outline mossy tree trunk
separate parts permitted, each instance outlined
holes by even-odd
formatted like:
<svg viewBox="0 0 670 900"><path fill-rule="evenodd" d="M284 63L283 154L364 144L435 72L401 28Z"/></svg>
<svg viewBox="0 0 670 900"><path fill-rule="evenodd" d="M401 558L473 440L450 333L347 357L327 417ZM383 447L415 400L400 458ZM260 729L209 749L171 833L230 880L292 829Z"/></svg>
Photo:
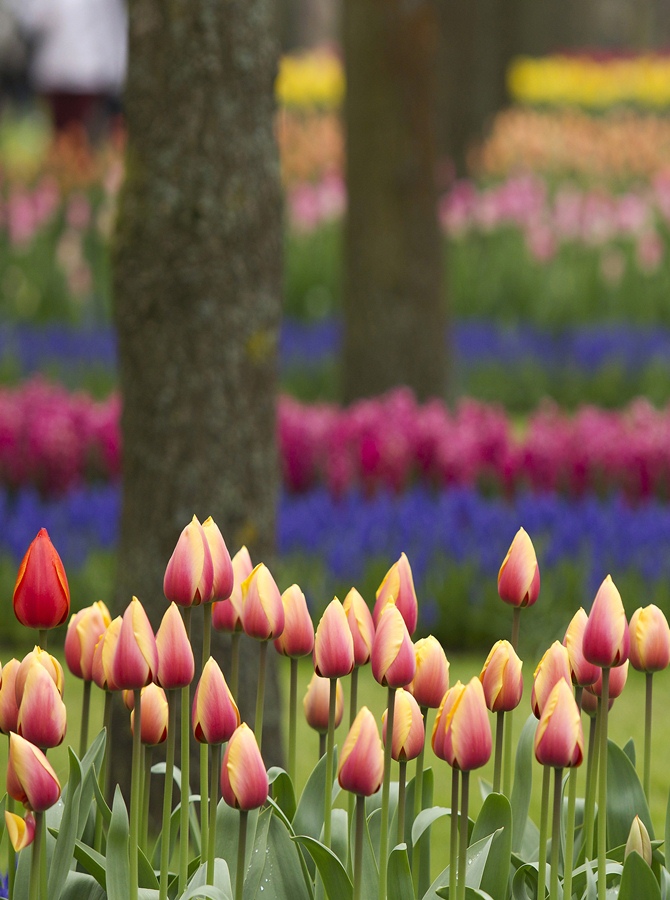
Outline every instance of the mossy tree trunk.
<svg viewBox="0 0 670 900"><path fill-rule="evenodd" d="M196 515L202 520L210 514L217 522L232 554L245 542L255 562L265 560L272 569L278 489L278 464L275 446L276 354L281 305L281 200L277 150L273 134L273 85L278 62L274 4L269 0L135 0L129 5L130 41L126 105L128 133L127 166L114 245L114 308L118 339L122 401L123 497L115 612L122 611L133 595L140 597L156 628L167 605L162 592L163 572L182 528ZM258 665L255 642L247 641L241 676L241 711L252 716ZM281 756L276 680L271 679L267 711L267 764ZM200 609L192 617L197 667L199 671ZM226 642L214 635L213 650L221 661Z"/></svg>

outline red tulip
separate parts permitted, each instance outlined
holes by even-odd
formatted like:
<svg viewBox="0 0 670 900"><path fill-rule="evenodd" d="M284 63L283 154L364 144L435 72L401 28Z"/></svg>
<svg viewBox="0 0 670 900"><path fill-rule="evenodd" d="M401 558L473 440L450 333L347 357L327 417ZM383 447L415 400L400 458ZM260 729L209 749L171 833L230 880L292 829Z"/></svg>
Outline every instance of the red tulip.
<svg viewBox="0 0 670 900"><path fill-rule="evenodd" d="M254 569L247 549L244 545L235 555L231 561L234 579L233 589L229 599L214 603L212 610L212 625L217 630L227 632L243 631L242 620L242 608L243 604L242 591L242 584Z"/></svg>
<svg viewBox="0 0 670 900"><path fill-rule="evenodd" d="M406 761L414 759L419 755L424 745L425 733L423 716L416 700L409 692L400 688L395 694L392 746L391 751L392 758L397 761ZM387 741L387 722L388 710L385 710L382 717L382 737L385 745Z"/></svg>
<svg viewBox="0 0 670 900"><path fill-rule="evenodd" d="M536 759L540 764L558 768L580 766L583 759L583 736L580 713L574 698L571 686L561 678L554 686L545 704L536 731L534 745Z"/></svg>
<svg viewBox="0 0 670 900"><path fill-rule="evenodd" d="M371 658L373 677L381 684L392 688L405 687L413 680L416 670L416 664L414 648L402 615L396 606L391 603L385 606L379 618L373 643Z"/></svg>
<svg viewBox="0 0 670 900"><path fill-rule="evenodd" d="M586 660L601 667L616 667L622 665L628 658L630 641L628 624L620 595L609 574L601 585L593 602L584 632L582 646L584 656Z"/></svg>
<svg viewBox="0 0 670 900"><path fill-rule="evenodd" d="M369 663L375 628L372 616L366 602L358 591L352 587L343 601L343 606L354 643L354 656L355 668Z"/></svg>
<svg viewBox="0 0 670 900"><path fill-rule="evenodd" d="M100 600L92 605L81 610L72 616L68 625L64 647L66 662L70 671L76 676L86 681L92 681L93 656L97 642L111 622L111 617L105 604Z"/></svg>
<svg viewBox="0 0 670 900"><path fill-rule="evenodd" d="M368 708L364 706L360 710L353 723L343 745L338 768L338 781L342 789L363 796L371 796L379 790L383 778L384 756L375 718Z"/></svg>
<svg viewBox="0 0 670 900"><path fill-rule="evenodd" d="M111 665L112 680L117 689L139 690L155 679L158 668L158 655L154 634L147 616L139 600L134 596L124 613Z"/></svg>
<svg viewBox="0 0 670 900"><path fill-rule="evenodd" d="M420 707L438 708L449 686L449 670L450 666L443 648L437 639L430 635L417 641L414 645L416 668L414 678L407 688L416 700Z"/></svg>
<svg viewBox="0 0 670 900"><path fill-rule="evenodd" d="M141 743L147 746L154 746L166 741L168 729L168 704L164 690L156 684L151 683L141 690ZM130 717L131 731L134 735L134 708Z"/></svg>
<svg viewBox="0 0 670 900"><path fill-rule="evenodd" d="M445 718L444 709L441 717L442 743L440 748L444 758L453 767L466 772L485 765L491 756L492 740L490 724L482 685L478 678L475 677L456 694Z"/></svg>
<svg viewBox="0 0 670 900"><path fill-rule="evenodd" d="M483 687L487 707L492 712L508 712L516 708L520 703L523 691L522 662L509 641L501 640L494 645L485 662L479 677Z"/></svg>
<svg viewBox="0 0 670 900"><path fill-rule="evenodd" d="M192 716L193 734L198 742L210 744L221 744L228 741L240 723L239 710L218 664L211 656L206 663L196 689L192 706Z"/></svg>
<svg viewBox="0 0 670 900"><path fill-rule="evenodd" d="M42 528L30 545L20 565L14 589L13 601L15 616L24 626L37 629L50 629L61 625L68 618L70 607L70 595L66 574L61 560L49 537L46 529Z"/></svg>
<svg viewBox="0 0 670 900"><path fill-rule="evenodd" d="M537 600L540 588L540 577L539 568L532 541L524 529L520 528L515 536L499 571L498 578L498 592L501 599L505 602L516 607L524 607L533 605Z"/></svg>
<svg viewBox="0 0 670 900"><path fill-rule="evenodd" d="M267 773L253 732L246 723L242 723L234 732L226 748L221 771L221 793L226 803L236 809L249 810L261 807L267 799L269 787Z"/></svg>
<svg viewBox="0 0 670 900"><path fill-rule="evenodd" d="M225 601L231 596L234 582L234 574L230 555L222 535L217 525L210 515L203 523L202 528L209 548L213 566L213 578L210 599L214 601Z"/></svg>
<svg viewBox="0 0 670 900"><path fill-rule="evenodd" d="M269 640L280 636L284 628L284 610L280 593L275 581L267 567L260 562L242 584L243 605L242 610L242 620L245 633L249 636L262 641Z"/></svg>
<svg viewBox="0 0 670 900"><path fill-rule="evenodd" d="M66 708L56 684L43 666L34 661L28 672L19 709L17 723L17 733L41 749L58 747L62 742L66 732L67 718Z"/></svg>
<svg viewBox="0 0 670 900"><path fill-rule="evenodd" d="M567 649L559 642L555 641L545 653L539 663L535 671L531 699L531 704L534 715L539 719L542 713L545 704L554 686L558 680L563 679L571 686L571 678L569 661Z"/></svg>
<svg viewBox="0 0 670 900"><path fill-rule="evenodd" d="M166 568L163 587L165 596L168 601L174 602L181 606L188 607L209 601L211 596L214 576L213 563L208 541L202 526L195 515L183 530Z"/></svg>
<svg viewBox="0 0 670 900"><path fill-rule="evenodd" d="M411 568L406 556L403 552L398 561L390 568L377 591L373 615L374 625L378 626L381 611L388 603L392 603L398 608L402 615L410 635L412 635L416 629L418 617L418 606Z"/></svg>
<svg viewBox="0 0 670 900"><path fill-rule="evenodd" d="M563 643L568 652L572 683L582 687L592 684L600 676L600 668L584 659L582 646L584 633L588 619L585 609L580 608L572 619L564 636Z"/></svg>
<svg viewBox="0 0 670 900"><path fill-rule="evenodd" d="M339 678L350 674L353 670L355 661L354 652L354 643L343 606L338 599L334 598L326 608L316 629L313 657L314 668L317 674L325 678Z"/></svg>
<svg viewBox="0 0 670 900"><path fill-rule="evenodd" d="M54 805L60 797L61 789L57 776L43 752L27 740L15 733L10 733L7 784L7 791L13 798L22 803L28 808L36 812L42 812Z"/></svg>
<svg viewBox="0 0 670 900"><path fill-rule="evenodd" d="M646 607L637 609L633 614L630 621L630 661L635 669L645 672L654 672L664 670L670 663L670 629L664 613L656 606L652 604Z"/></svg>
<svg viewBox="0 0 670 900"><path fill-rule="evenodd" d="M303 708L308 725L321 734L326 734L328 729L330 697L330 679L321 677L314 672L308 686L303 702ZM339 679L336 684L336 702L334 728L338 728L343 718L344 704L343 691Z"/></svg>
<svg viewBox="0 0 670 900"><path fill-rule="evenodd" d="M5 810L5 822L6 828L10 842L15 852L18 852L31 844L34 840L36 823L33 814L28 812L24 818L14 813Z"/></svg>
<svg viewBox="0 0 670 900"><path fill-rule="evenodd" d="M284 628L281 635L273 641L278 652L287 657L298 658L311 654L314 646L314 627L307 606L305 596L297 584L292 584L281 596L284 612Z"/></svg>
<svg viewBox="0 0 670 900"><path fill-rule="evenodd" d="M194 656L182 617L176 604L172 602L164 614L156 636L156 645L158 656L157 682L166 690L182 688L191 684L195 671Z"/></svg>
<svg viewBox="0 0 670 900"><path fill-rule="evenodd" d="M17 673L20 665L18 659L12 658L2 669L2 683L0 687L0 732L7 734L16 730L18 715L18 706L16 698L16 689L15 685Z"/></svg>

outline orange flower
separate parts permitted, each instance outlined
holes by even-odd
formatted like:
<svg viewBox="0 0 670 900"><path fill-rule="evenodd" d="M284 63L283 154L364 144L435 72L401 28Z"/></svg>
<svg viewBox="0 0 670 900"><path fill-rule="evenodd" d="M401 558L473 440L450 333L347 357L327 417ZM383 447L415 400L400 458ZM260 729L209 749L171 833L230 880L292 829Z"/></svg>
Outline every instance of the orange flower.
<svg viewBox="0 0 670 900"><path fill-rule="evenodd" d="M20 565L14 589L13 604L16 617L24 626L39 629L50 629L61 625L68 618L70 607L70 594L66 575L61 559L53 545L45 528L42 528L30 545Z"/></svg>
<svg viewBox="0 0 670 900"><path fill-rule="evenodd" d="M537 600L540 588L540 577L539 568L532 541L524 529L520 528L515 537L500 568L498 576L498 592L501 599L505 602L516 607L524 607L533 605Z"/></svg>

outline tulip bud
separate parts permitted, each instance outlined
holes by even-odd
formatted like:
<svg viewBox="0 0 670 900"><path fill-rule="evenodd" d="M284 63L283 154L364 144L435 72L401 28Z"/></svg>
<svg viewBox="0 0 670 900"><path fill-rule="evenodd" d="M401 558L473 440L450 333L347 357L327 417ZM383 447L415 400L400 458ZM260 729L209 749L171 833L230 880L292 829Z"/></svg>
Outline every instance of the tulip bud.
<svg viewBox="0 0 670 900"><path fill-rule="evenodd" d="M631 852L636 851L644 860L650 867L652 863L652 848L649 834L647 828L637 814L632 823L628 838L626 844L624 854L624 860L628 857Z"/></svg>
<svg viewBox="0 0 670 900"><path fill-rule="evenodd" d="M214 658L210 657L204 666L201 677L196 688L192 706L192 721L194 737L201 743L212 745L227 742L240 723L239 710L218 664Z"/></svg>
<svg viewBox="0 0 670 900"><path fill-rule="evenodd" d="M478 678L474 677L465 686L457 685L460 689L456 692L452 703L445 702L446 714L443 707L439 728L441 739L434 734L434 750L454 768L465 772L485 765L491 756L492 740L490 724L482 685Z"/></svg>
<svg viewBox="0 0 670 900"><path fill-rule="evenodd" d="M563 644L567 648L572 684L583 687L593 684L600 674L600 668L584 659L582 646L584 633L588 619L585 609L580 608L573 617L564 636Z"/></svg>
<svg viewBox="0 0 670 900"><path fill-rule="evenodd" d="M105 604L101 600L73 614L68 625L64 647L66 662L72 674L86 681L92 681L92 669L95 647L99 639L111 622L110 614Z"/></svg>
<svg viewBox="0 0 670 900"><path fill-rule="evenodd" d="M410 564L405 554L403 552L398 561L389 569L376 593L376 601L373 613L373 621L377 628L382 609L389 603L393 603L401 612L409 634L412 635L416 629L418 617L418 606Z"/></svg>
<svg viewBox="0 0 670 900"><path fill-rule="evenodd" d="M558 768L580 766L583 759L583 736L580 712L575 701L571 686L563 679L559 679L554 686L545 704L536 730L534 746L536 759L540 764Z"/></svg>
<svg viewBox="0 0 670 900"><path fill-rule="evenodd" d="M539 719L542 713L545 704L554 686L558 680L563 679L571 686L571 677L567 650L560 642L555 641L545 653L539 663L535 671L531 699L531 704L534 715Z"/></svg>
<svg viewBox="0 0 670 900"><path fill-rule="evenodd" d="M591 691L592 686L587 686L582 695L582 711L584 712L592 718L595 718L598 708L598 699L595 694ZM614 700L610 697L608 704L608 710L611 710Z"/></svg>
<svg viewBox="0 0 670 900"><path fill-rule="evenodd" d="M451 710L459 698L465 687L459 679L456 684L447 690L437 711L433 727L431 739L431 744L433 751L438 758L447 761L445 745L445 731Z"/></svg>
<svg viewBox="0 0 670 900"><path fill-rule="evenodd" d="M610 670L608 686L608 696L610 703L622 693L626 683L629 667L628 659L622 666L618 666ZM586 690L597 697L602 697L602 670L599 670L599 674L598 678L592 685L588 685Z"/></svg>
<svg viewBox="0 0 670 900"><path fill-rule="evenodd" d="M212 558L208 541L202 526L195 515L191 522L183 529L166 568L163 587L165 596L168 601L174 602L181 606L188 607L208 601L211 597L214 574Z"/></svg>
<svg viewBox="0 0 670 900"><path fill-rule="evenodd" d="M156 645L158 656L157 681L165 690L181 688L191 684L195 671L194 656L182 617L176 604L172 602L166 611L163 617L156 636Z"/></svg>
<svg viewBox="0 0 670 900"><path fill-rule="evenodd" d="M228 805L236 809L249 810L261 807L267 799L269 787L267 773L254 733L245 722L234 731L226 748L222 765L220 785L223 798Z"/></svg>
<svg viewBox="0 0 670 900"><path fill-rule="evenodd" d="M483 687L487 707L492 712L508 712L516 708L520 703L523 691L522 662L509 641L501 640L494 644L485 662L479 677Z"/></svg>
<svg viewBox="0 0 670 900"><path fill-rule="evenodd" d="M368 708L364 706L360 710L353 723L343 745L338 768L338 781L341 788L361 796L371 796L379 790L383 777L384 755L375 718Z"/></svg>
<svg viewBox="0 0 670 900"><path fill-rule="evenodd" d="M119 689L114 681L112 669L114 656L123 620L119 615L110 624L97 643L94 651L92 667L92 678L96 685L102 690L114 691Z"/></svg>
<svg viewBox="0 0 670 900"><path fill-rule="evenodd" d="M35 834L35 818L29 811L24 818L14 813L5 810L5 822L6 828L10 842L15 852L18 852L28 846L33 842Z"/></svg>
<svg viewBox="0 0 670 900"><path fill-rule="evenodd" d="M322 677L314 673L308 686L303 702L303 708L308 725L321 734L326 734L328 729L330 697L330 679ZM336 686L336 703L334 727L338 728L343 718L344 702L342 685L338 679Z"/></svg>
<svg viewBox="0 0 670 900"><path fill-rule="evenodd" d="M363 666L369 662L375 629L372 616L366 602L358 591L352 587L343 601L343 606L354 643L354 659L355 667Z"/></svg>
<svg viewBox="0 0 670 900"><path fill-rule="evenodd" d="M232 566L234 581L232 592L228 600L215 602L212 609L212 625L217 630L227 632L239 632L243 631L242 620L242 608L243 604L242 591L242 584L254 569L247 549L244 545L235 555L232 560Z"/></svg>
<svg viewBox="0 0 670 900"><path fill-rule="evenodd" d="M407 688L416 700L420 707L438 708L449 686L449 670L450 666L443 648L437 639L432 635L417 641L414 646L416 668L414 678Z"/></svg>
<svg viewBox="0 0 670 900"><path fill-rule="evenodd" d="M66 575L61 559L53 545L45 528L42 528L30 545L20 565L14 589L13 604L16 617L24 626L40 630L55 628L67 620L70 608L70 594Z"/></svg>
<svg viewBox="0 0 670 900"><path fill-rule="evenodd" d="M638 608L633 614L630 621L630 660L633 667L637 670L649 673L664 670L670 663L670 629L664 613L656 606L652 604L644 608Z"/></svg>
<svg viewBox="0 0 670 900"><path fill-rule="evenodd" d="M596 665L609 668L622 665L628 657L630 640L629 630L623 605L620 595L609 574L601 585L593 602L584 632L582 644L583 653L586 660Z"/></svg>
<svg viewBox="0 0 670 900"><path fill-rule="evenodd" d="M314 668L317 674L325 678L339 678L348 675L353 671L355 659L354 654L354 642L343 607L338 599L334 598L326 608L316 629L313 657Z"/></svg>
<svg viewBox="0 0 670 900"><path fill-rule="evenodd" d="M391 751L392 758L397 761L408 761L416 758L424 747L425 733L423 716L416 700L409 692L400 688L395 694L393 729L393 737ZM382 714L382 735L384 746L387 741L387 725L388 709Z"/></svg>
<svg viewBox="0 0 670 900"><path fill-rule="evenodd" d="M275 649L284 656L295 658L303 657L312 653L314 645L314 627L307 606L305 596L297 584L292 584L281 596L284 612L284 628L281 635L274 640Z"/></svg>
<svg viewBox="0 0 670 900"><path fill-rule="evenodd" d="M213 577L211 593L209 599L213 601L224 601L229 598L233 590L234 576L231 559L223 537L217 525L210 515L203 523L202 527L210 552L213 568Z"/></svg>
<svg viewBox="0 0 670 900"><path fill-rule="evenodd" d="M416 664L414 648L402 615L394 604L387 604L378 619L371 655L371 663L373 676L381 685L393 688L404 687L413 680L416 670Z"/></svg>
<svg viewBox="0 0 670 900"><path fill-rule="evenodd" d="M18 660L14 658L5 664L2 670L2 683L0 687L0 733L7 734L17 730L18 706L16 698L16 676L20 665Z"/></svg>
<svg viewBox="0 0 670 900"><path fill-rule="evenodd" d="M60 797L61 789L57 776L43 752L27 740L15 733L10 733L7 784L7 792L14 798L35 812L42 812L54 805Z"/></svg>
<svg viewBox="0 0 670 900"><path fill-rule="evenodd" d="M17 707L21 704L23 696L25 683L30 670L36 663L45 669L54 682L60 694L62 695L64 684L64 674L60 662L46 651L37 646L23 658L16 672L15 688Z"/></svg>
<svg viewBox="0 0 670 900"><path fill-rule="evenodd" d="M141 743L147 746L154 746L166 741L168 729L168 704L164 690L156 684L151 683L141 690L141 718L140 735ZM134 735L134 708L130 717L131 731Z"/></svg>
<svg viewBox="0 0 670 900"><path fill-rule="evenodd" d="M540 587L540 573L534 548L530 538L523 528L520 528L515 537L500 568L498 576L498 592L501 599L505 602L516 607L524 607L533 605L538 598Z"/></svg>
<svg viewBox="0 0 670 900"><path fill-rule="evenodd" d="M67 718L66 708L56 685L44 667L34 662L28 672L25 682L22 699L19 708L17 723L17 733L35 745L43 749L59 746L62 742L66 732Z"/></svg>
<svg viewBox="0 0 670 900"><path fill-rule="evenodd" d="M117 689L139 690L154 680L158 667L158 655L154 634L145 611L138 599L134 597L124 612L111 666L112 672L112 680Z"/></svg>
<svg viewBox="0 0 670 900"><path fill-rule="evenodd" d="M242 620L245 633L249 636L262 641L269 640L280 636L284 628L284 610L280 593L275 581L267 567L260 562L242 584L243 605L242 610Z"/></svg>

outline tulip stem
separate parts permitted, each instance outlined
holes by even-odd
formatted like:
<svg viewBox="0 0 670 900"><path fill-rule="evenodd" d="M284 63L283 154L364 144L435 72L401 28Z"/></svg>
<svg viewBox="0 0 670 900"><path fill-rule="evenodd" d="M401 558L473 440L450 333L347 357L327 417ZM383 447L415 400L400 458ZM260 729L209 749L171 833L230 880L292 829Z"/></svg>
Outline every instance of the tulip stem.
<svg viewBox="0 0 670 900"><path fill-rule="evenodd" d="M351 673L350 690L349 728L350 730L357 715L358 674L359 669L356 665ZM350 792L348 798L348 822L350 827L353 820L356 795Z"/></svg>
<svg viewBox="0 0 670 900"><path fill-rule="evenodd" d="M397 689L389 686L388 691L387 712L386 733L387 737L384 746L384 764L382 788L380 844L379 867L379 900L386 900L389 815L390 780L391 764L391 755L394 721L395 694Z"/></svg>
<svg viewBox="0 0 670 900"><path fill-rule="evenodd" d="M502 762L503 756L503 742L505 719L505 714L503 710L498 710L496 717L495 750L494 763L494 774L492 790L495 794L500 792Z"/></svg>
<svg viewBox="0 0 670 900"><path fill-rule="evenodd" d="M48 629L38 629L38 646L43 650L47 650L48 634Z"/></svg>
<svg viewBox="0 0 670 900"><path fill-rule="evenodd" d="M332 798L333 788L333 767L334 745L334 727L336 710L337 678L330 678L330 684L328 730L327 735L325 785L324 808L324 844L330 849L331 839Z"/></svg>
<svg viewBox="0 0 670 900"><path fill-rule="evenodd" d="M645 720L644 768L643 773L643 782L645 795L648 802L650 797L651 745L652 713L653 672L646 672L646 679Z"/></svg>
<svg viewBox="0 0 670 900"><path fill-rule="evenodd" d="M455 766L452 770L452 774L450 826L450 846L449 887L449 897L456 897L457 893L457 881L458 827L459 784L459 771Z"/></svg>
<svg viewBox="0 0 670 900"><path fill-rule="evenodd" d="M168 722L165 777L163 803L161 837L160 887L159 900L166 900L168 889L169 866L170 858L170 822L172 806L173 782L177 712L177 698L176 689L166 690L168 705Z"/></svg>
<svg viewBox="0 0 670 900"><path fill-rule="evenodd" d="M586 781L585 788L585 805L583 835L583 842L586 860L592 860L593 836L595 809L595 787L597 782L598 758L596 751L599 735L600 711L600 698L597 705L598 712L595 717L591 717L589 732L589 743L587 755Z"/></svg>
<svg viewBox="0 0 670 900"><path fill-rule="evenodd" d="M403 843L405 839L404 837L405 827L405 811L406 789L406 772L407 760L399 760L399 767L398 805L397 822L397 839L396 843Z"/></svg>
<svg viewBox="0 0 670 900"><path fill-rule="evenodd" d="M297 742L297 695L298 673L298 660L294 658L290 658L290 682L289 705L289 750L288 754L289 776L295 788L296 770Z"/></svg>
<svg viewBox="0 0 670 900"><path fill-rule="evenodd" d="M354 860L354 871L353 900L361 900L362 894L363 843L364 839L365 819L365 797L362 795L355 795L356 817L355 841Z"/></svg>
<svg viewBox="0 0 670 900"><path fill-rule="evenodd" d="M569 772L568 783L568 799L567 816L565 830L565 848L563 894L569 900L571 896L572 874L574 855L574 832L576 797L577 775L577 767L572 767ZM581 714L583 687L575 686L575 700Z"/></svg>
<svg viewBox="0 0 670 900"><path fill-rule="evenodd" d="M231 636L231 666L230 689L234 699L237 701L238 696L239 674L239 661L241 632L233 632Z"/></svg>
<svg viewBox="0 0 670 900"><path fill-rule="evenodd" d="M134 719L132 753L130 823L129 842L130 886L130 900L138 900L138 856L141 792L142 768L141 719L141 689L134 689Z"/></svg>
<svg viewBox="0 0 670 900"><path fill-rule="evenodd" d="M180 833L179 856L179 894L185 890L188 871L189 843L189 822L190 768L189 746L190 730L190 684L181 688L181 723L180 760L181 772L180 795ZM182 613L187 637L190 641L191 625L191 607L183 607Z"/></svg>
<svg viewBox="0 0 670 900"><path fill-rule="evenodd" d="M112 692L105 690L103 721L103 728L105 731L105 741L101 766L98 775L98 784L103 797L109 802L108 794L110 775L110 763L111 757L109 753L112 700ZM102 845L103 822L101 810L97 807L96 812L96 819L94 839L94 849L98 852L100 852Z"/></svg>
<svg viewBox="0 0 670 900"><path fill-rule="evenodd" d="M423 807L423 776L425 753L425 747L427 736L427 724L428 706L421 706L420 708L424 723L424 741L417 759L414 783L414 801L413 818L416 819ZM412 871L415 895L419 896L419 881L421 866L421 845L418 843L412 847Z"/></svg>
<svg viewBox="0 0 670 900"><path fill-rule="evenodd" d="M207 855L207 884L213 884L215 852L216 822L216 814L218 803L218 795L221 764L222 744L214 744L211 748L210 795L209 821Z"/></svg>
<svg viewBox="0 0 670 900"><path fill-rule="evenodd" d="M537 896L538 900L544 900L546 893L546 869L547 847L548 814L551 768L547 765L543 765L543 772L539 841L538 878L538 883Z"/></svg>
<svg viewBox="0 0 670 900"><path fill-rule="evenodd" d="M149 810L151 779L151 773L153 754L153 747L149 746L143 746L144 763L142 813L141 824L140 846L146 852L148 845L148 832Z"/></svg>
<svg viewBox="0 0 670 900"><path fill-rule="evenodd" d="M515 652L518 650L518 645L520 629L520 621L521 607L513 607L512 625L511 642L513 648Z"/></svg>
<svg viewBox="0 0 670 900"><path fill-rule="evenodd" d="M602 667L600 742L599 778L598 787L598 900L606 900L606 874L607 800L607 752L608 730L609 688L610 667Z"/></svg>
<svg viewBox="0 0 670 900"><path fill-rule="evenodd" d="M319 733L319 761L323 757L326 751L326 737L327 737L326 733Z"/></svg>
<svg viewBox="0 0 670 900"><path fill-rule="evenodd" d="M262 739L264 708L264 700L266 673L267 651L268 640L260 642L259 663L259 673L257 691L257 696L254 726L254 731L259 748L262 754Z"/></svg>
<svg viewBox="0 0 670 900"><path fill-rule="evenodd" d="M16 856L14 849L10 841L8 841L8 896L9 900L12 900L14 891ZM6 804L6 808L8 812L13 813L15 809L15 803L13 798L8 793Z"/></svg>
<svg viewBox="0 0 670 900"><path fill-rule="evenodd" d="M552 833L551 868L550 879L550 900L558 900L559 896L558 894L559 874L558 870L559 856L559 850L561 842L561 817L563 788L562 781L563 769L558 767L554 769L554 787L553 810Z"/></svg>
<svg viewBox="0 0 670 900"><path fill-rule="evenodd" d="M236 876L235 893L235 900L243 900L246 852L247 823L248 811L240 809L239 830Z"/></svg>
<svg viewBox="0 0 670 900"><path fill-rule="evenodd" d="M30 883L29 896L30 900L40 900L41 888L41 862L43 838L43 828L44 812L39 812L35 814L35 832L32 847L30 875ZM46 900L46 891L42 896L43 900Z"/></svg>
<svg viewBox="0 0 670 900"><path fill-rule="evenodd" d="M469 779L469 771L463 771L461 780L462 784L461 797L460 828L459 858L458 871L458 896L459 900L465 900L466 890L467 860L468 832Z"/></svg>
<svg viewBox="0 0 670 900"><path fill-rule="evenodd" d="M89 717L90 710L91 681L84 681L82 700L82 709L80 735L79 755L80 761L86 752L88 741Z"/></svg>
<svg viewBox="0 0 670 900"><path fill-rule="evenodd" d="M200 798L201 857L203 857L209 845L208 831L209 827L209 800L208 793L209 787L208 774L208 765L209 757L207 744L203 742L200 746L200 761L199 765L200 775ZM211 654L212 603L208 602L203 604L203 646L202 651L201 674L204 669L205 665Z"/></svg>

